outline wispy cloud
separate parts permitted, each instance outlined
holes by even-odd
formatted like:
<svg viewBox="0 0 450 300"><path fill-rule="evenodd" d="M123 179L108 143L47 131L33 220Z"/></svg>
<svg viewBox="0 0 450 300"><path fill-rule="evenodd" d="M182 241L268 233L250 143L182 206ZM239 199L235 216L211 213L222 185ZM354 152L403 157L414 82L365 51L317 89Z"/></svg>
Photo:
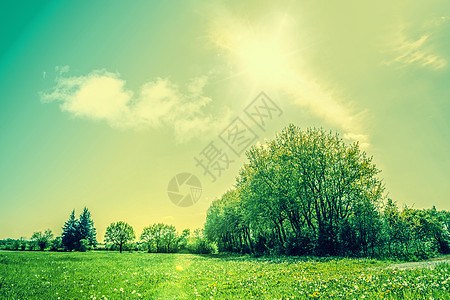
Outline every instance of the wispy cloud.
<svg viewBox="0 0 450 300"><path fill-rule="evenodd" d="M449 22L450 22L450 16L440 16L442 17L434 18L425 23L425 27L429 27L434 28L445 24Z"/></svg>
<svg viewBox="0 0 450 300"><path fill-rule="evenodd" d="M205 112L205 108L212 103L212 99L204 95L203 90L208 81L208 77L204 76L191 79L188 84L181 88L166 78L160 78L142 85L137 94L126 87L126 81L117 73L112 73L105 70L96 70L86 75L78 76L67 76L68 67L59 67L55 86L49 91L41 94L41 101L46 103L51 102L59 102L61 110L70 113L74 116L99 121L105 121L112 127L125 129L167 126L172 127L179 141L184 141L194 136L199 136L212 129L221 127L228 119L227 115L213 116Z"/></svg>
<svg viewBox="0 0 450 300"><path fill-rule="evenodd" d="M283 86L284 91L288 93L293 97L295 104L305 108L324 121L331 125L341 129L344 133L343 138L349 142L359 142L361 149L367 149L370 145L369 140L369 136L365 134L361 124L361 120L364 116L365 112L357 112L336 95L332 90L328 90L315 81L303 79L296 84Z"/></svg>
<svg viewBox="0 0 450 300"><path fill-rule="evenodd" d="M437 54L434 48L435 44L433 40L433 32L429 31L413 37L409 36L405 33L405 26L402 24L386 46L387 52L389 51L391 58L383 62L385 65L403 67L414 65L434 70L438 70L447 67L447 59ZM443 17L438 23L434 23L434 26L438 26L447 19ZM431 24L430 22L427 27Z"/></svg>

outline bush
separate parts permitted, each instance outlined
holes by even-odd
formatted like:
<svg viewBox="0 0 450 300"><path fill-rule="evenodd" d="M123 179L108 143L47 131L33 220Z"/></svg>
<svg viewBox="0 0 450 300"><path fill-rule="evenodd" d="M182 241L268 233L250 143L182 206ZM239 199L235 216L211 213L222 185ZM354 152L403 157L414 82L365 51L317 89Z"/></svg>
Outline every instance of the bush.
<svg viewBox="0 0 450 300"><path fill-rule="evenodd" d="M314 246L314 242L310 239L307 237L291 237L289 238L288 238L285 244L286 252L287 255L308 255L313 253Z"/></svg>
<svg viewBox="0 0 450 300"><path fill-rule="evenodd" d="M58 251L63 248L61 237L56 237L52 242L51 240L50 247L50 251Z"/></svg>
<svg viewBox="0 0 450 300"><path fill-rule="evenodd" d="M87 252L85 251L90 250L89 240L85 239L81 239L80 242L79 251L82 252Z"/></svg>
<svg viewBox="0 0 450 300"><path fill-rule="evenodd" d="M204 238L192 238L187 244L187 248L190 253L199 254L209 254L216 253L217 251L217 247L212 243L211 243Z"/></svg>

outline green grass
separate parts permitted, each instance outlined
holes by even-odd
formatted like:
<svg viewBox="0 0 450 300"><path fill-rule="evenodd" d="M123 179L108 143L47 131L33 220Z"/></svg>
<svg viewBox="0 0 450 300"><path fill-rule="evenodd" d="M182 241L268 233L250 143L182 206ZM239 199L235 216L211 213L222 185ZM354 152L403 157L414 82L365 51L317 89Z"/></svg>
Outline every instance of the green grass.
<svg viewBox="0 0 450 300"><path fill-rule="evenodd" d="M262 258L215 256L199 256L186 254L115 253L109 252L65 253L43 252L0 252L0 299L234 299L306 299L310 298L361 299L449 299L450 279L450 266L444 263L433 269L423 269L398 271L386 269L388 262L365 259L334 259L268 258Z"/></svg>

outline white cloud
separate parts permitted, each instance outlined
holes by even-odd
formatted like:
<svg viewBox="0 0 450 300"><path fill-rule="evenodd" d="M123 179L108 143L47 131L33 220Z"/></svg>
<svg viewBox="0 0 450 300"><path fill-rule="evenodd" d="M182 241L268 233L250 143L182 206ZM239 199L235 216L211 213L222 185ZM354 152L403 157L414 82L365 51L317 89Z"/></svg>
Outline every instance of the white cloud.
<svg viewBox="0 0 450 300"><path fill-rule="evenodd" d="M347 133L345 133L343 137L344 139L350 142L359 142L359 145L362 150L363 148L363 150L368 148L370 144L368 142L368 136L364 134L356 134L349 132Z"/></svg>
<svg viewBox="0 0 450 300"><path fill-rule="evenodd" d="M140 92L140 96L133 107L135 119L135 122L141 125L158 126L165 120L177 117L175 111L180 101L180 96L175 85L174 87L169 80L158 78L156 81L147 83L143 85Z"/></svg>
<svg viewBox="0 0 450 300"><path fill-rule="evenodd" d="M402 27L396 32L387 46L387 51L391 53L393 57L384 62L384 64L402 67L413 65L417 65L426 68L437 70L444 68L447 64L447 59L444 58L435 53L433 46L432 35L430 32L422 34L417 37L410 37L406 34L404 29Z"/></svg>
<svg viewBox="0 0 450 300"><path fill-rule="evenodd" d="M315 115L331 125L338 127L344 131L344 139L350 142L354 142L358 141L362 149L366 149L370 146L368 135L362 133L362 127L360 123L360 119L364 114L364 112L357 113L348 106L343 103L331 90L328 90L315 81L309 81L305 79L303 80L299 80L299 84L284 86L285 91L292 95L296 104L306 108Z"/></svg>
<svg viewBox="0 0 450 300"><path fill-rule="evenodd" d="M120 78L119 73L111 73L104 70L97 70L83 76L71 77L64 76L68 71L68 67L57 67L56 85L49 91L41 94L41 101L46 102L59 102L61 110L68 112L77 117L84 117L92 120L105 121L112 127L127 128L141 128L165 126L172 126L179 141L184 141L194 136L198 136L221 126L227 121L228 115L217 117L210 116L204 112L204 108L213 101L204 95L203 90L208 81L206 76L194 78L190 81L182 92L181 88L166 78L160 78L142 85L137 94L126 88L126 81Z"/></svg>

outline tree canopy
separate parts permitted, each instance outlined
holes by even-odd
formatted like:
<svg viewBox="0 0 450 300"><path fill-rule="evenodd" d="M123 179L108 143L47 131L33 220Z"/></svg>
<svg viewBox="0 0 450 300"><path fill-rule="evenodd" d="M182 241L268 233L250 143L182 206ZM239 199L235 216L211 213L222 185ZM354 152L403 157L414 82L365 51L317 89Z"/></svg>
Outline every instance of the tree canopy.
<svg viewBox="0 0 450 300"><path fill-rule="evenodd" d="M134 230L132 226L122 221L115 222L117 223L112 223L107 227L105 235L105 242L110 242L119 247L120 254L122 252L124 245L133 240L134 240L135 236Z"/></svg>
<svg viewBox="0 0 450 300"><path fill-rule="evenodd" d="M174 252L178 249L178 242L180 238L177 234L175 226L161 223L157 223L150 226L145 227L140 237L141 242L142 242L146 245L148 252L163 252L167 253Z"/></svg>
<svg viewBox="0 0 450 300"><path fill-rule="evenodd" d="M88 247L97 245L96 234L96 230L90 213L86 206L83 210L78 219L75 216L75 210L73 210L69 218L65 223L62 229L61 242L64 247L69 250L81 250L88 246Z"/></svg>
<svg viewBox="0 0 450 300"><path fill-rule="evenodd" d="M343 254L347 251L361 251L366 253L378 243L371 234L381 224L377 213L383 199L384 185L377 175L379 171L365 152L361 151L357 143L348 145L336 134L315 128L303 131L294 125L290 125L273 139L262 145L252 147L247 153L248 162L241 169L234 189L230 190L212 204L208 212L205 228L207 236L218 243L219 249L231 251L261 252L274 251L295 254L313 253L323 255Z"/></svg>
<svg viewBox="0 0 450 300"><path fill-rule="evenodd" d="M52 241L53 237L53 234L51 230L49 229L47 229L44 233L40 232L34 232L31 238L31 241L42 251L49 246Z"/></svg>

